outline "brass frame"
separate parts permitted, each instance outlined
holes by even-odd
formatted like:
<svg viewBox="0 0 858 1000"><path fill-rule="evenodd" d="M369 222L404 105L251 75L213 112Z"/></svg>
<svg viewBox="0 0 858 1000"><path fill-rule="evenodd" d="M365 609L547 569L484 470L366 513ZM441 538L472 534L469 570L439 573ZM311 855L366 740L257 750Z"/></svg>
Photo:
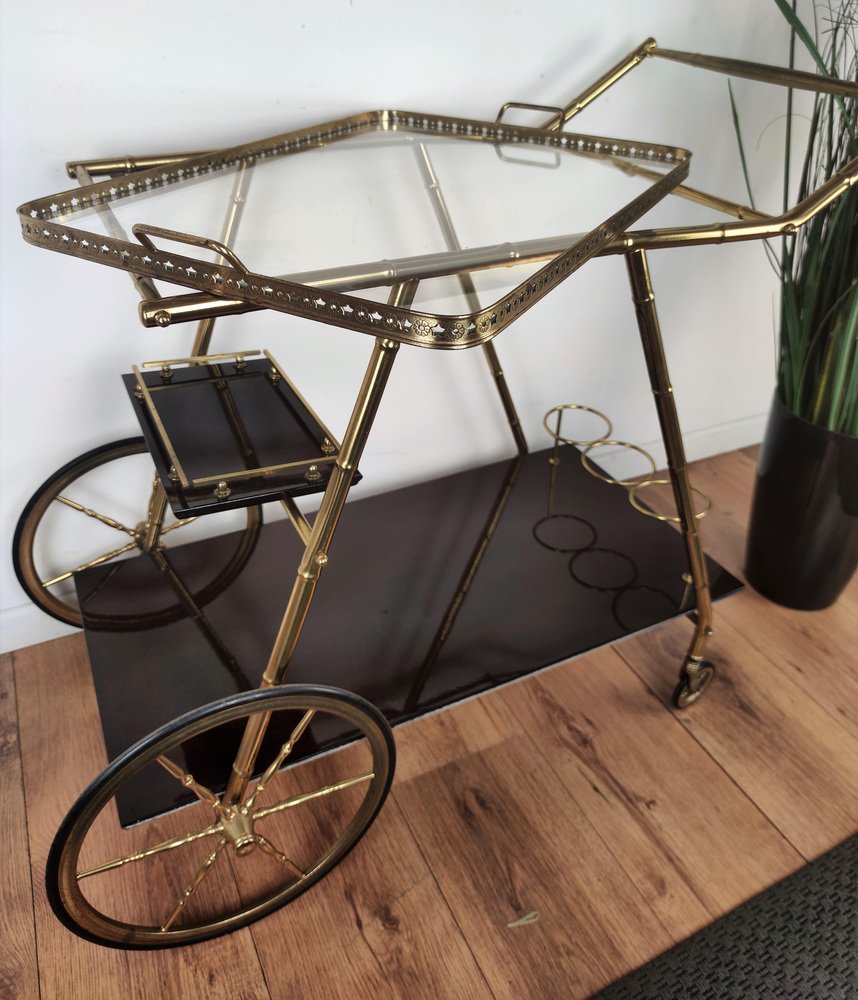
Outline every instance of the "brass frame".
<svg viewBox="0 0 858 1000"><path fill-rule="evenodd" d="M553 113L538 129L396 110L374 111L219 152L89 161L69 165L70 174L86 184L83 189L33 201L18 209L27 242L130 271L143 297L143 322L160 325L191 318L202 319L191 355L207 354L213 317L260 308L279 310L375 336L375 344L341 446L331 445L332 472L318 512L311 525L292 501L283 505L305 548L260 687L280 686L300 636L337 525L401 343L446 350L483 346L519 452L527 449L502 370L490 342L504 328L593 255L624 254L646 366L666 450L671 483L688 557L695 597L694 632L680 672L680 706L694 702L713 675L702 654L712 630L712 602L674 397L646 258L649 249L762 239L792 233L858 181L858 158L805 201L776 218L679 185L688 172L689 154L680 148L564 133L561 127L647 58L659 57L778 84L858 96L858 85L761 65L662 49L650 38L563 108L527 107ZM243 205L245 170L239 170L221 241L139 225L133 230L140 243L134 245L111 222L110 203L143 187L173 183L187 175L250 164L258 157L289 155L373 130L406 130L416 134L415 150L448 252L283 278L250 273L228 246ZM421 135L450 136L497 143L524 143L611 159L611 151L672 163L669 173L657 177L649 190L588 234L462 250ZM629 225L670 190L737 216L737 221L717 225L629 232ZM244 799L266 730L268 716L259 713L247 723L227 789L216 808L231 817L255 798ZM450 317L414 311L411 306L419 280L444 274L458 275L470 312ZM545 259L548 263L492 306L480 307L470 272L479 269ZM423 669L429 669L448 632L506 499L517 465L510 473ZM100 236L59 223L56 216L91 207L108 214L109 237ZM215 251L220 260L214 264L158 249L152 237ZM347 294L361 287L393 286L387 306ZM163 299L154 288L153 277L196 289L194 294ZM157 487L150 501L152 543L156 545L164 502ZM230 835L237 852L252 831L246 824ZM129 175L129 180L91 182L98 173ZM647 176L646 166L619 165Z"/></svg>

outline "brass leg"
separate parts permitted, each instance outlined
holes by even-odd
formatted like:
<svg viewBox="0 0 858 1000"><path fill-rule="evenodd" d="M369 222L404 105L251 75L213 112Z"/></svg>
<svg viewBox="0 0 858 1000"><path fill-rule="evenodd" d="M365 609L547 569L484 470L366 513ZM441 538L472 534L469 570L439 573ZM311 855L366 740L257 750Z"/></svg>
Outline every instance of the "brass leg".
<svg viewBox="0 0 858 1000"><path fill-rule="evenodd" d="M694 634L680 673L680 683L674 696L677 707L683 707L698 698L713 676L713 667L703 659L703 650L707 639L712 633L712 605L706 568L687 470L686 458L655 305L655 300L645 250L636 250L626 255L629 279L650 382L657 409L662 435L666 450L671 483L687 550L695 594Z"/></svg>
<svg viewBox="0 0 858 1000"><path fill-rule="evenodd" d="M243 161L237 171L225 221L222 229L220 242L226 246L231 246L243 209L246 199L250 176L247 171L247 162ZM214 328L215 317L205 317L198 324L192 349L191 356L201 356L209 353L210 343Z"/></svg>
<svg viewBox="0 0 858 1000"><path fill-rule="evenodd" d="M298 641L322 570L328 561L328 550L364 447L386 386L399 346L397 342L383 338L377 338L338 456L313 525L288 603L262 681L262 688L269 688L281 683ZM252 773L267 726L267 715L258 715L248 723L233 766L233 773L222 801L226 807L239 803ZM390 298L391 304L408 305L413 298L418 282L412 281L393 288Z"/></svg>
<svg viewBox="0 0 858 1000"><path fill-rule="evenodd" d="M516 482L521 465L523 456L519 455L511 460L500 489L483 530L474 548L459 582L458 586L411 687L405 703L406 712L411 712L416 709L426 684L438 660L478 571L481 563L499 523Z"/></svg>
<svg viewBox="0 0 858 1000"><path fill-rule="evenodd" d="M157 474L154 479L147 512L147 526L145 535L140 546L143 552L150 553L154 552L159 545L167 504L167 497L166 492Z"/></svg>
<svg viewBox="0 0 858 1000"><path fill-rule="evenodd" d="M157 550L152 552L153 560L165 577L176 594L188 617L192 620L235 682L238 691L242 691L252 687L252 682L247 676L234 656L210 622L201 606L171 565L164 551Z"/></svg>
<svg viewBox="0 0 858 1000"><path fill-rule="evenodd" d="M460 250L461 246L437 176L425 145L421 143L415 147L418 164L438 222L449 250ZM519 454L527 454L528 448L502 366L493 342L482 344L483 353L488 365ZM480 308L479 298L471 274L461 271L457 277L469 310L476 313Z"/></svg>
<svg viewBox="0 0 858 1000"><path fill-rule="evenodd" d="M281 683L286 667L292 656L318 580L328 561L328 549L342 510L399 346L396 342L380 338L376 342L342 445L321 505L315 519L290 599L263 678L262 686L269 687Z"/></svg>
<svg viewBox="0 0 858 1000"><path fill-rule="evenodd" d="M528 453L527 445L505 376L499 359L493 343L489 342L482 346L483 352L491 372L519 454L523 455ZM464 276L460 276L460 280L464 285Z"/></svg>

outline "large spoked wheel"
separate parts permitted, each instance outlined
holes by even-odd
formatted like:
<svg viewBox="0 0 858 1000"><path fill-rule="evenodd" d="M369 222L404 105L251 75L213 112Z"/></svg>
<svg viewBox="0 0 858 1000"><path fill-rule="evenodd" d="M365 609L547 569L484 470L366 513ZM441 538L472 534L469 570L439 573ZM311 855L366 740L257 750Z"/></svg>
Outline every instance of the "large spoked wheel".
<svg viewBox="0 0 858 1000"><path fill-rule="evenodd" d="M155 471L143 437L134 437L96 448L69 462L46 480L29 501L19 520L13 540L13 562L19 582L32 601L52 617L80 628L84 617L89 628L116 630L152 627L174 621L188 612L174 591L161 589L150 601L132 612L112 609L104 603L100 588L93 589L87 606L81 609L73 579L74 572L101 565L114 574L126 558L144 550ZM261 507L250 507L201 519L176 520L168 510L153 558L169 557L169 550L213 533L228 536L206 564L203 577L191 581L187 589L200 607L213 599L234 580L253 552L262 522Z"/></svg>
<svg viewBox="0 0 858 1000"><path fill-rule="evenodd" d="M356 695L330 688L289 686L243 693L188 714L157 731L117 758L84 792L61 825L49 854L46 876L49 901L59 919L79 936L110 947L153 948L184 945L233 931L268 914L298 896L330 871L362 837L376 816L391 786L395 757L391 728L377 709ZM268 727L255 770L238 807L225 808L221 796L247 721L270 712ZM139 814L168 803L173 811L141 822ZM352 741L330 753L314 752L348 733ZM119 815L138 821L124 828ZM290 764L302 752L316 755Z"/></svg>

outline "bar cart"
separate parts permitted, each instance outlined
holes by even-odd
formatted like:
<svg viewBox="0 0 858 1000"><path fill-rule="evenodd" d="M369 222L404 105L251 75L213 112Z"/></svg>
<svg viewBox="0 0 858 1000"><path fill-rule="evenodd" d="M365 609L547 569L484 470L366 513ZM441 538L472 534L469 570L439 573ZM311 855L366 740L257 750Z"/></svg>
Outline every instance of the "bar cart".
<svg viewBox="0 0 858 1000"><path fill-rule="evenodd" d="M124 378L144 435L88 454L50 477L26 508L15 537L16 570L29 595L51 615L104 632L130 630L145 649L147 629L189 616L204 630L226 669L241 673L229 643L207 619L205 608L240 574L260 542L262 503L280 503L302 545L295 580L259 686L186 712L121 752L75 803L57 834L48 862L47 891L58 918L79 935L108 946L144 948L187 944L236 929L275 910L314 884L341 860L369 828L390 789L396 752L389 722L366 698L319 684L283 685L400 345L437 350L481 349L486 356L520 459L528 450L493 341L504 329L596 255L624 254L688 561L693 633L673 700L679 708L697 701L714 676L703 650L713 624L708 577L647 264L648 249L771 237L792 231L858 180L858 162L790 213L772 218L684 188L691 154L675 146L566 131L570 119L644 59L657 56L816 90L819 77L662 50L650 39L564 108L506 103L494 122L393 109L373 111L216 152L72 164L82 187L29 202L19 210L24 238L32 244L129 272L142 294L141 318L148 326L200 321L190 353L144 363ZM281 312L372 336L374 347L345 432L338 440L269 351L211 352L214 318L256 309ZM171 600L86 618L73 595L56 590L77 571L97 570L97 590L109 592L115 568L128 553L141 553L170 584ZM71 496L76 482L128 458L150 455L156 471L144 519L133 526ZM58 506L128 537L122 545L54 572L37 564L46 516ZM671 192L694 198L740 218L717 226L634 233L635 222ZM217 559L183 573L168 542L194 520L226 515L239 518ZM369 178L393 204L410 190L399 178L417 178L425 193L426 225L404 227L354 192ZM342 259L330 266L331 247L314 232L317 212L343 221ZM610 431L584 442L563 433L560 406L546 425L555 443L593 448L610 441ZM484 534L490 537L519 469L516 459L503 482ZM476 190L482 198L480 239L464 233ZM514 107L543 117L538 128L509 123L505 115ZM313 492L323 497L312 524L295 500ZM533 184L552 190L541 216L527 192ZM484 550L478 545L457 595L465 594ZM190 292L165 298L154 280L185 286ZM440 647L459 608L455 599L437 634ZM533 175L533 153L550 158L552 170ZM484 274L494 282L488 305L479 287ZM643 483L625 483L640 508Z"/></svg>

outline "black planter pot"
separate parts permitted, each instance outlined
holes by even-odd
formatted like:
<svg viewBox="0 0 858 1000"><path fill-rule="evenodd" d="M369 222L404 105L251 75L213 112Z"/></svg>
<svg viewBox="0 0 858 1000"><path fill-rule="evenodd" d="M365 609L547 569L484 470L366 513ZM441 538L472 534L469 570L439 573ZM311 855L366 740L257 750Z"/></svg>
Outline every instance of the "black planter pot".
<svg viewBox="0 0 858 1000"><path fill-rule="evenodd" d="M858 567L858 438L829 431L793 415L777 397L773 403L761 449L748 536L746 571L748 582L763 595L778 604L797 609L818 610L833 604Z"/></svg>

